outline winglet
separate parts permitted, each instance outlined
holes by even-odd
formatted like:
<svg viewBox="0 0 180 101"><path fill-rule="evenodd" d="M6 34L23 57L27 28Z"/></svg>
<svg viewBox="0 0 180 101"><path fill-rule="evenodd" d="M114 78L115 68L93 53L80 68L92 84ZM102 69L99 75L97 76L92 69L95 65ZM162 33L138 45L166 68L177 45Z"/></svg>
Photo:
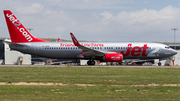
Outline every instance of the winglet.
<svg viewBox="0 0 180 101"><path fill-rule="evenodd" d="M70 33L72 40L75 46L81 46L73 34L74 33Z"/></svg>

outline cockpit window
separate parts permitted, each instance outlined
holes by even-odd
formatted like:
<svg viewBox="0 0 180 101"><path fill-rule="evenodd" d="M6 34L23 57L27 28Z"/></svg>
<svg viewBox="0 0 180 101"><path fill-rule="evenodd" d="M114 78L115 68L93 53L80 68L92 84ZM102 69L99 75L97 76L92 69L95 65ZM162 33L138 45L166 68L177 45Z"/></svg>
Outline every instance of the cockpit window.
<svg viewBox="0 0 180 101"><path fill-rule="evenodd" d="M168 49L171 47L167 46L164 48Z"/></svg>

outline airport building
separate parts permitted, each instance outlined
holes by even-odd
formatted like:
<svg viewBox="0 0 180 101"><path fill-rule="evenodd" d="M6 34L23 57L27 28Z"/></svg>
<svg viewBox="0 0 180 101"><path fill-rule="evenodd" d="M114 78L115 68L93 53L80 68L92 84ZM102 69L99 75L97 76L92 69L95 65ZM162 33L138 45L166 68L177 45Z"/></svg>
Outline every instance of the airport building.
<svg viewBox="0 0 180 101"><path fill-rule="evenodd" d="M0 40L0 64L5 64L3 63L4 61L4 45L3 40Z"/></svg>
<svg viewBox="0 0 180 101"><path fill-rule="evenodd" d="M31 55L22 53L18 51L11 50L8 44L3 43L4 45L4 61L3 61L5 65L13 65L11 64L18 65L23 65L21 64L27 65L31 65ZM6 39L5 39L7 41L11 41Z"/></svg>

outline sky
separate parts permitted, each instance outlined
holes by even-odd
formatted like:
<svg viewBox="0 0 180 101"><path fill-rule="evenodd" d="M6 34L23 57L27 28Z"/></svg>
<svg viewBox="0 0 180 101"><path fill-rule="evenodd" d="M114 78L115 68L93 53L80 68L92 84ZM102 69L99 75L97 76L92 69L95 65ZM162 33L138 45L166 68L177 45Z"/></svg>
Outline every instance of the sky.
<svg viewBox="0 0 180 101"><path fill-rule="evenodd" d="M134 42L138 41L143 42L143 41L148 42L158 41L159 42L174 42L174 32L171 28L179 28L176 32L176 42L180 42L180 0L0 0L0 37L4 38L5 37L9 38L9 34L5 20L3 10L11 10L14 14L26 28L34 28L30 33L34 36L41 38L58 38L62 39L71 40L70 33L71 32L75 35L78 40L97 41L129 41Z"/></svg>

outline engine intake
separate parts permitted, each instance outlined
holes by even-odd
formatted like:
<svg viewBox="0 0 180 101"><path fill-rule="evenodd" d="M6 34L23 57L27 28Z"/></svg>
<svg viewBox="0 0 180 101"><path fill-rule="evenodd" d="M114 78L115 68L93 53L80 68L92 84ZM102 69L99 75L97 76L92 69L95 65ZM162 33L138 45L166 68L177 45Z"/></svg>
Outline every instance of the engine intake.
<svg viewBox="0 0 180 101"><path fill-rule="evenodd" d="M112 53L108 54L105 54L104 59L105 62L122 62L123 56L123 54L119 53Z"/></svg>

